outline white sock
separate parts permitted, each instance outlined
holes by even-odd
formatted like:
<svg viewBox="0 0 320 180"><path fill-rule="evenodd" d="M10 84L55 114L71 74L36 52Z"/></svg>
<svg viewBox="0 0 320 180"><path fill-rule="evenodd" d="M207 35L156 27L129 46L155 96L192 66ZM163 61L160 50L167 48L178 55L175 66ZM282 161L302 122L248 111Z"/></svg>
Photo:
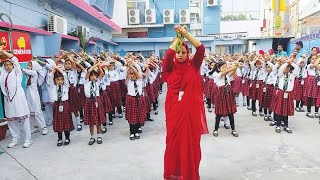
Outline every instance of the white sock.
<svg viewBox="0 0 320 180"><path fill-rule="evenodd" d="M75 117L78 125L82 124L79 122L81 121L80 116L76 117Z"/></svg>
<svg viewBox="0 0 320 180"><path fill-rule="evenodd" d="M246 96L243 96L243 103L246 103Z"/></svg>

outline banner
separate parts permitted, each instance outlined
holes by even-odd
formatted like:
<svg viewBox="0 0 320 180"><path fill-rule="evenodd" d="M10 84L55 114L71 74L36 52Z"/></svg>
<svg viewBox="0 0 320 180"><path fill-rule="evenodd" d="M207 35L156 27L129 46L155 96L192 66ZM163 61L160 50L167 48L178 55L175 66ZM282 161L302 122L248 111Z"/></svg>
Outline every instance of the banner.
<svg viewBox="0 0 320 180"><path fill-rule="evenodd" d="M10 44L9 33L4 31L0 31L0 41L2 45L3 43L3 50L8 51L10 51ZM1 62L5 60L7 58L1 58L1 60L0 58Z"/></svg>
<svg viewBox="0 0 320 180"><path fill-rule="evenodd" d="M285 12L286 10L286 3L287 5L286 1L288 0L280 0L279 5L280 3L279 8L280 13L281 12Z"/></svg>
<svg viewBox="0 0 320 180"><path fill-rule="evenodd" d="M30 39L30 34L25 32L21 32L16 31L12 32L11 31L12 38L12 42L13 54L18 58L19 62L26 62L32 60L31 44Z"/></svg>
<svg viewBox="0 0 320 180"><path fill-rule="evenodd" d="M276 29L280 29L282 24L282 17L280 16L275 16L274 28Z"/></svg>

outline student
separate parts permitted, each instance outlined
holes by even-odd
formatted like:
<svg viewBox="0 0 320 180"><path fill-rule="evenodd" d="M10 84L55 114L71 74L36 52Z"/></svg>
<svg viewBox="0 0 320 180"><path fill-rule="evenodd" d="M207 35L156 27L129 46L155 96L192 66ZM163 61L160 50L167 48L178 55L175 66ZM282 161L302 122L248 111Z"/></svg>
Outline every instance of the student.
<svg viewBox="0 0 320 180"><path fill-rule="evenodd" d="M272 99L275 90L274 85L276 78L277 74L277 70L276 66L269 61L266 63L265 74L265 79L263 80L263 84L261 90L260 88L259 104L262 109L263 107L264 115L264 120L267 121L272 121L272 117L271 116L272 112L270 108L271 106Z"/></svg>
<svg viewBox="0 0 320 180"><path fill-rule="evenodd" d="M101 64L98 60L97 62L94 66L89 69L86 75L86 80L84 86L85 96L86 96L84 112L84 123L85 125L89 125L90 133L91 137L89 141L89 145L93 145L95 143L94 134L94 126L96 126L97 130L97 144L102 144L101 129L101 125L106 121L104 109L103 104L103 99L102 94L100 97L100 89L101 79L102 79L104 75L103 71L101 67ZM98 67L98 71L94 70Z"/></svg>
<svg viewBox="0 0 320 180"><path fill-rule="evenodd" d="M262 88L263 84L263 80L265 76L265 72L264 72L261 56L259 59L254 62L251 63L251 67L253 71L253 78L250 85L250 93L252 101L252 107L251 105L252 110L252 114L253 116L257 116L256 110L256 102L258 99L260 95L260 89ZM264 116L263 115L262 109L259 104L259 112L260 116Z"/></svg>
<svg viewBox="0 0 320 180"><path fill-rule="evenodd" d="M294 94L294 98L296 101L296 106L295 110L298 112L305 112L305 110L303 108L304 103L305 99L304 94L305 87L305 83L307 76L306 66L306 62L303 58L299 58L298 62L297 60L297 65L299 65L299 73L295 80L294 89L293 88Z"/></svg>
<svg viewBox="0 0 320 180"><path fill-rule="evenodd" d="M127 86L128 92L126 98L126 120L128 121L130 128L130 140L140 139L139 131L137 130L141 129L141 125L144 124L144 119L145 121L146 115L144 101L142 92L142 88L143 84L142 77L139 71L138 70L137 65L133 65L132 60L128 60L127 65L128 69L127 70Z"/></svg>
<svg viewBox="0 0 320 180"><path fill-rule="evenodd" d="M62 66L61 65L56 67L55 67L49 75L50 83L50 91L54 102L53 105L53 130L58 133L58 141L57 146L62 146L63 143L62 138L62 134L64 131L65 136L65 140L64 145L69 145L70 141L70 133L74 128L72 117L70 110L69 101L69 83L67 75L64 71L61 70Z"/></svg>
<svg viewBox="0 0 320 180"><path fill-rule="evenodd" d="M34 61L30 61L28 64L28 69L22 69L22 72L27 75L26 88L26 96L30 113L30 118L34 119L36 122L39 128L40 128L44 131L42 131L42 135L46 135L48 134L48 130L43 114L41 106L40 97L38 90L38 72L41 68L40 64L38 62ZM39 130L38 128L33 132L38 132Z"/></svg>
<svg viewBox="0 0 320 180"><path fill-rule="evenodd" d="M278 72L279 80L279 85L278 89L275 94L271 107L271 109L274 113L274 119L276 122L276 130L274 130L278 133L282 133L280 128L282 120L284 123L284 129L287 133L291 134L292 132L288 125L288 116L293 116L294 114L293 90L295 78L299 73L299 69L297 65L293 63L294 59L290 59L292 60L288 60L279 68Z"/></svg>
<svg viewBox="0 0 320 180"><path fill-rule="evenodd" d="M310 118L315 118L313 117L319 118L319 114L318 113L319 107L317 107L315 103L316 99L318 96L318 90L319 86L317 86L318 79L320 72L316 67L319 65L320 59L315 55L311 57L311 62L308 66L307 64L307 73L308 75L306 79L305 86L304 96L307 98L307 112L306 116ZM315 106L315 114L314 116L311 112L311 108L314 104Z"/></svg>
<svg viewBox="0 0 320 180"><path fill-rule="evenodd" d="M21 68L16 57L9 53L3 50L3 46L0 46L0 56L7 58L4 62L4 64L1 69L0 82L1 89L4 96L4 109L6 117L8 121L8 126L12 136L12 142L8 146L9 149L19 144L20 139L21 135L22 128L26 134L25 139L23 146L25 148L31 147L32 143L30 125L29 117L30 113L28 105L26 98L25 93L21 85L22 81L22 73Z"/></svg>
<svg viewBox="0 0 320 180"><path fill-rule="evenodd" d="M216 102L215 111L216 116L215 125L215 129L213 132L213 136L218 137L218 134L219 124L222 117L227 116L229 117L229 119L232 131L231 134L235 137L239 137L239 136L235 129L234 116L234 115L237 111L234 95L231 91L230 82L230 77L229 73L231 73L231 75L235 75L236 71L236 70L239 66L238 62L234 66L228 67L227 66L226 62L222 61L219 61L215 66L214 70L216 73L215 78L215 82L218 87L217 104Z"/></svg>

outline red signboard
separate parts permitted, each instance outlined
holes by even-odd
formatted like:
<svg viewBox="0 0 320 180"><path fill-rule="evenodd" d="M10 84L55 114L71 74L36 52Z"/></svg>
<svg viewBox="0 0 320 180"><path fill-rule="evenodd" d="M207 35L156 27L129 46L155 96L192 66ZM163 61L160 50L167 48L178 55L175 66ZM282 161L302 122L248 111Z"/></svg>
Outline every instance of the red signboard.
<svg viewBox="0 0 320 180"><path fill-rule="evenodd" d="M2 45L3 43L3 50L9 51L10 49L10 43L9 36L8 32L2 31L0 31L0 41ZM0 59L2 61L6 59Z"/></svg>
<svg viewBox="0 0 320 180"><path fill-rule="evenodd" d="M18 58L19 62L26 62L32 60L31 44L30 39L30 34L25 32L21 32L16 31L12 32L11 31L12 41L12 50L14 55Z"/></svg>

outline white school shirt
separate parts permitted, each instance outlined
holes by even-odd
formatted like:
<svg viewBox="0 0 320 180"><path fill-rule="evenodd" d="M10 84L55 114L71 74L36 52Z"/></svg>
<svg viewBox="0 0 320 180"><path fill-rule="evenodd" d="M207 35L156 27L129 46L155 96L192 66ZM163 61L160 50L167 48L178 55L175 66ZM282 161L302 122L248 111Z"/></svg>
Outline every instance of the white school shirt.
<svg viewBox="0 0 320 180"><path fill-rule="evenodd" d="M82 85L85 83L85 78L87 71L88 70L84 70L80 73L81 74L77 73L77 84ZM79 80L79 76L80 74L80 78Z"/></svg>
<svg viewBox="0 0 320 180"><path fill-rule="evenodd" d="M75 88L77 86L78 74L76 70L66 70L65 73L66 71L68 82L69 80L70 87L72 84Z"/></svg>
<svg viewBox="0 0 320 180"><path fill-rule="evenodd" d="M243 79L246 75L247 71L245 68L246 67L241 67L243 68L237 68L236 75L237 73L237 76L242 78L243 76Z"/></svg>
<svg viewBox="0 0 320 180"><path fill-rule="evenodd" d="M134 85L134 81L129 79L128 81L127 79L127 86L128 92L127 94L131 96L135 96L137 95L135 91ZM142 79L138 79L137 81L136 79L136 82L138 90L139 95L142 96L143 84L143 83Z"/></svg>
<svg viewBox="0 0 320 180"><path fill-rule="evenodd" d="M110 75L108 70L106 70L104 75L100 82L101 84L100 85L102 89L102 90L106 90L107 86L110 86Z"/></svg>
<svg viewBox="0 0 320 180"><path fill-rule="evenodd" d="M314 67L312 68L311 66L314 64L309 64L307 67L307 71L308 75L313 76L317 75L316 74L316 68Z"/></svg>
<svg viewBox="0 0 320 180"><path fill-rule="evenodd" d="M209 69L207 64L204 62L203 62L200 68L200 72L201 76L205 75L207 73L208 69Z"/></svg>
<svg viewBox="0 0 320 180"><path fill-rule="evenodd" d="M307 71L306 67L302 67L298 66L299 70L299 72L297 78L301 77L300 76L300 72L302 75L303 80L305 78L307 78ZM301 69L301 68L302 68L303 69ZM302 73L301 71L302 70Z"/></svg>
<svg viewBox="0 0 320 180"><path fill-rule="evenodd" d="M49 75L50 83L50 91L52 99L53 102L57 102L58 100L58 94L57 96L59 86L55 85L54 80L54 76L51 72ZM60 100L64 101L67 101L69 97L68 98L69 86L69 82L67 80L67 76L65 72L63 74L64 79L64 83L61 88L62 88L62 99Z"/></svg>
<svg viewBox="0 0 320 180"><path fill-rule="evenodd" d="M52 103L52 97L50 89L50 80L49 75L52 70L55 66L55 64L53 60L50 59L46 61L48 61L51 63L46 63L42 70L44 73L44 78L42 86L41 85L42 91L41 95L42 99L42 102L45 103Z"/></svg>
<svg viewBox="0 0 320 180"><path fill-rule="evenodd" d="M92 81L88 81L90 80L88 78L85 82L84 87L85 96L88 98L92 97L91 96L91 93ZM100 85L101 83L99 79L97 79L93 84L93 91L95 95L95 97L99 97L100 95Z"/></svg>
<svg viewBox="0 0 320 180"><path fill-rule="evenodd" d="M290 74L288 82L287 92L291 92L292 91L294 87L294 83L295 79L299 72L298 66L296 64L292 63L292 65L295 69ZM279 79L279 89L284 90L283 88L284 84L285 75L283 74L283 70L285 69L288 64L286 63L284 64L280 67L278 71Z"/></svg>
<svg viewBox="0 0 320 180"><path fill-rule="evenodd" d="M119 80L122 80L126 79L126 73L125 68L122 64L121 62L116 61L115 64L115 69L118 71L119 75Z"/></svg>
<svg viewBox="0 0 320 180"><path fill-rule="evenodd" d="M221 73L219 73L215 72L213 76L214 76L214 80L215 84L219 87L227 85L225 83L225 76L221 76ZM227 79L227 82L229 86L230 84L230 79L229 75L226 75Z"/></svg>
<svg viewBox="0 0 320 180"><path fill-rule="evenodd" d="M40 98L38 90L37 81L38 83L38 75L37 71L32 70L22 69L22 72L27 75L26 86L26 95L27 101L30 111L32 114L33 115L37 112L41 111L41 105ZM29 76L31 76L31 84L29 85L27 85Z"/></svg>

